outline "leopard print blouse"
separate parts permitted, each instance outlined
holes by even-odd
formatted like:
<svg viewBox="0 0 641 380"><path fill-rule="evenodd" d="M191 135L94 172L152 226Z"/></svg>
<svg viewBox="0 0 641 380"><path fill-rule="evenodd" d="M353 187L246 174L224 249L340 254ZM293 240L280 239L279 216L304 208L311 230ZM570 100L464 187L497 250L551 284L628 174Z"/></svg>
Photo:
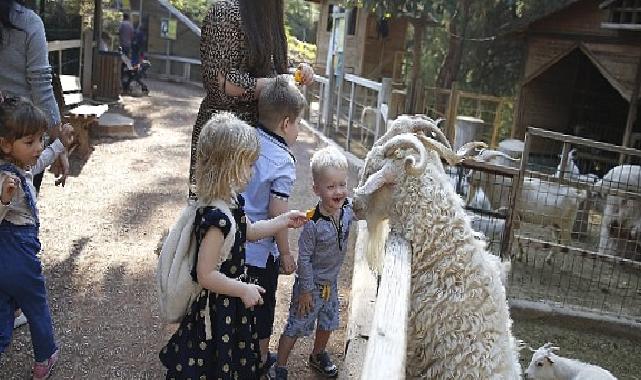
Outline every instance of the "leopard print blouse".
<svg viewBox="0 0 641 380"><path fill-rule="evenodd" d="M228 111L233 113L238 117L251 125L256 125L258 115L257 102L255 98L256 78L249 74L249 50L242 24L241 15L238 0L216 0L203 21L200 47L202 75L206 96L201 104L196 122L192 132L190 178L190 197L194 194L195 179L194 179L196 159L195 155L198 138L202 128L215 112ZM228 96L222 89L223 84L219 83L218 73L224 74L225 80L245 89L244 95L237 97ZM277 75L273 69L271 77Z"/></svg>

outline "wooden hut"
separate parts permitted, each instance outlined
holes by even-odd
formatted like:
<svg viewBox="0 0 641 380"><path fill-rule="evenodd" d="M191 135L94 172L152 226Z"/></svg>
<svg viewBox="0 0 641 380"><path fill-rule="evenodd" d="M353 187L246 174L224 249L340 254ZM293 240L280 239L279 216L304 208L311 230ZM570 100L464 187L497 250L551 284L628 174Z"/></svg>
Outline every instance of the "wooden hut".
<svg viewBox="0 0 641 380"><path fill-rule="evenodd" d="M568 1L545 15L516 28L516 33L524 37L526 42L526 57L515 120L514 137L523 138L527 127L533 126L620 145L635 146L640 140L635 136L641 136L641 124L636 119L636 108L638 103L641 62L641 0L600 1L591 0ZM547 150L541 146L538 150Z"/></svg>
<svg viewBox="0 0 641 380"><path fill-rule="evenodd" d="M407 20L401 19L381 20L366 10L356 7L348 9L341 8L338 1L324 0L307 0L319 4L320 8L320 19L318 23L316 42L317 46L317 52L315 66L317 72L325 74L328 64L338 47L343 53L345 72L374 80L379 80L384 77L394 78L400 80L401 76L407 26ZM336 25L337 16L340 21L343 25Z"/></svg>

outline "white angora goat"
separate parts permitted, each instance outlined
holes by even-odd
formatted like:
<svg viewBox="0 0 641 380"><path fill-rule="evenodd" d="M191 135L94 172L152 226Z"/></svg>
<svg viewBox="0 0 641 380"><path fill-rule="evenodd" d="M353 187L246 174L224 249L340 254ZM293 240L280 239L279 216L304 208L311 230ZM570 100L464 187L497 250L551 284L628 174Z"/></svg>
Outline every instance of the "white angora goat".
<svg viewBox="0 0 641 380"><path fill-rule="evenodd" d="M515 340L511 332L511 324L505 290L501 280L503 268L498 258L489 254L483 241L479 240L463 207L463 202L450 184L441 162L441 157L451 164L461 161L465 151L481 144L471 143L461 149L458 155L453 152L433 121L427 118L403 116L393 122L390 129L368 153L362 173L359 187L355 191L354 207L358 214L366 217L368 228L376 230L376 224L388 219L390 233L409 242L412 250L411 289L408 325L406 375L410 379L519 379L521 370Z"/></svg>
<svg viewBox="0 0 641 380"><path fill-rule="evenodd" d="M525 373L525 379L544 380L616 380L616 378L608 371L598 366L582 362L575 359L564 358L554 354L558 347L553 347L551 343L547 343L535 351L529 366Z"/></svg>

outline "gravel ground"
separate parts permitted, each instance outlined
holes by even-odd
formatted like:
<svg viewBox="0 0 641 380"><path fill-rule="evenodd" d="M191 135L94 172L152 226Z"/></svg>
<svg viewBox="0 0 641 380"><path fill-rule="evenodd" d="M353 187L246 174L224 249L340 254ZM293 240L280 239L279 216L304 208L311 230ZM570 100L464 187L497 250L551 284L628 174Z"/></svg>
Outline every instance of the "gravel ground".
<svg viewBox="0 0 641 380"><path fill-rule="evenodd" d="M72 175L64 189L53 187L53 176L47 175L40 198L42 257L57 338L61 346L61 358L54 374L53 379L160 379L164 374L156 354L177 326L164 324L159 318L154 279L156 262L155 250L164 230L168 229L183 206L187 188L188 156L191 131L202 95L202 90L192 87L149 80L150 97L124 97L122 113L135 118L137 138L127 139L93 139L95 149L87 162L72 160ZM28 328L23 327L15 331L13 343L0 362L0 379L28 379L32 362L32 353ZM303 130L294 151L298 161L298 180L292 202L294 208L306 209L314 206L316 201L311 192L311 180L308 165L310 153L316 149L318 142L314 135ZM351 263L347 262L341 278L342 329L330 341L329 352L339 360L343 350L344 335ZM311 339L304 339L295 348L290 359L291 379L316 379L305 363L311 348ZM275 330L279 335L285 324L293 276L281 276ZM275 336L271 346L276 350L277 340ZM296 232L290 237L295 247Z"/></svg>

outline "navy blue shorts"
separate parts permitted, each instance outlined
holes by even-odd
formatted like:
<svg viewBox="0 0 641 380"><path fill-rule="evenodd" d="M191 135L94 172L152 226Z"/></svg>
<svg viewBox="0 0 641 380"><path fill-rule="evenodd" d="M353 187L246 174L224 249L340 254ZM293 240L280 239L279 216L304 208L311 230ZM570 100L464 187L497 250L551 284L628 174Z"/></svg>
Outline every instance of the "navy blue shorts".
<svg viewBox="0 0 641 380"><path fill-rule="evenodd" d="M247 265L247 273L252 279L257 281L257 284L264 288L265 292L262 296L264 304L255 306L254 310L256 318L256 329L259 340L270 338L273 332L273 328L276 304L276 295L280 265L280 259L270 255L267 261L265 268L256 267Z"/></svg>

